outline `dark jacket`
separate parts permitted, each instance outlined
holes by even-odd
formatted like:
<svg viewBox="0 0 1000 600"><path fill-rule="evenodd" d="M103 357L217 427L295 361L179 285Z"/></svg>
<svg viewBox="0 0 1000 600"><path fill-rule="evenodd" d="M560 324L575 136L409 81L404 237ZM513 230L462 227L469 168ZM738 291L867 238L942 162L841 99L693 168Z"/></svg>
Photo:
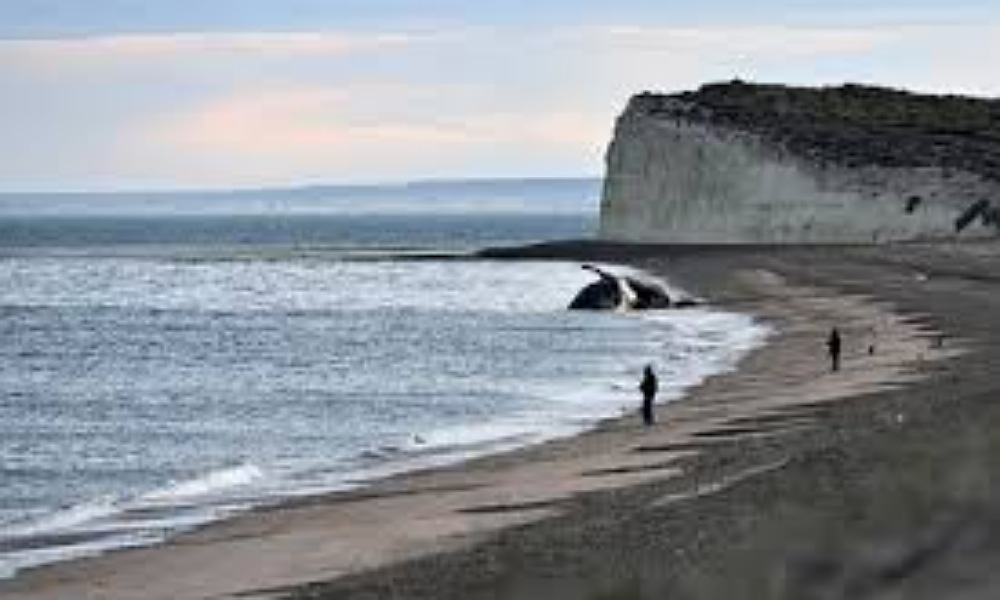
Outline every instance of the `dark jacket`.
<svg viewBox="0 0 1000 600"><path fill-rule="evenodd" d="M658 387L658 381L651 369L647 368L644 373L642 381L639 387L642 393L646 397L653 397L657 393Z"/></svg>

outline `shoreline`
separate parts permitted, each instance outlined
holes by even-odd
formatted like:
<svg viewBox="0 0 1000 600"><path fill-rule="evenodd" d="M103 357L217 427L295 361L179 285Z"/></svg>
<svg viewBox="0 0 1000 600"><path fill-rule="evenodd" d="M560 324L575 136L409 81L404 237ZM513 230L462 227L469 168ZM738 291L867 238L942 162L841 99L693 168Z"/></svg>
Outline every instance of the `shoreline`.
<svg viewBox="0 0 1000 600"><path fill-rule="evenodd" d="M900 352L912 355L902 362L889 360L855 374L850 382L824 380L811 362L795 367L806 383L823 382L819 389L805 392L791 388L787 376L773 372L775 364L786 367L815 341L816 324L823 314L851 315L869 325L885 316L885 309L861 297L829 303L836 293L797 286L799 308L812 316L774 313L767 318L786 319L781 336L790 344L782 358L775 355L776 340L746 357L737 371L711 378L683 399L659 407L660 420L680 430L645 432L632 420L610 420L588 433L508 453L475 459L459 466L396 476L358 492L307 500L247 514L180 537L164 546L125 552L25 573L10 585L0 584L0 596L18 598L78 596L100 590L101 597L205 597L279 588L285 593L311 593L318 588L298 588L303 584L351 575L317 590L335 596L337 586L377 585L384 572L362 573L373 568L406 571L406 564L462 553L531 528L546 529L601 495L639 494L648 486L684 487L682 480L703 455L691 452L738 440L764 443L789 424L799 429L814 419L820 402L878 392L889 379L902 386L910 376L915 342L926 366L935 352L920 324L901 320L888 322L887 330L899 339L880 340L879 359ZM786 282L750 268L749 280L730 282L699 267L697 276L717 277L716 289L705 294L724 308L758 304L770 286L772 297L786 294ZM727 489L745 478L769 472L758 464L750 470L720 473L716 481L694 485L696 497L713 486ZM679 265L652 264L652 272L675 279ZM760 416L759 411L787 409L791 405L806 406L799 414ZM762 389L774 392L769 402L745 403ZM386 516L405 516L393 524L410 530L402 533L384 522ZM651 265L633 255L628 261L647 270ZM939 358L950 359L955 348L950 343ZM771 382L761 380L758 371L771 369ZM731 410L741 397L746 415ZM681 272L680 285L698 284ZM675 503L680 490L662 505ZM732 275L732 265L722 269Z"/></svg>
<svg viewBox="0 0 1000 600"><path fill-rule="evenodd" d="M15 575L0 577L0 596L6 583L15 582L33 571L67 566L75 562L93 560L139 549L154 549L169 543L179 536L191 535L234 519L265 512L318 502L336 502L368 496L370 489L409 475L463 468L463 464L485 458L514 453L533 447L583 434L619 418L627 408L624 404L602 401L603 408L585 416L576 413L564 421L540 423L530 432L441 447L418 446L408 449L401 446L391 446L385 451L367 451L358 455L358 464L363 459L368 463L354 465L325 490L318 487L305 493L293 488L283 495L275 493L257 502L244 495L231 505L222 500L204 505L204 512L174 530L165 520L173 506L167 505L108 507L109 515L113 511L117 522L138 526L146 515L164 516L162 531L150 531L154 537L125 541L109 540L86 533L42 533L9 538L6 550L46 550L45 543L63 541L95 548L44 562L18 566ZM671 384L663 392L664 401L675 401L696 383L671 380ZM732 369L731 352L713 352L711 371ZM648 326L640 313L635 313L631 319L636 327L660 329L658 325ZM212 477L217 471L204 476L170 485L184 487ZM188 504L179 504L179 511L195 510L200 506L193 500ZM748 351L741 347L750 342L735 339L740 357ZM598 391L588 389L581 397L595 397ZM252 463L243 463L233 469L256 468ZM492 262L482 258L468 257L469 261ZM733 316L733 313L712 312L716 315ZM617 393L623 386L612 384ZM713 325L706 334L721 327ZM695 378L699 381L705 378L699 373ZM699 362L697 372L704 370ZM559 260L568 264L576 261ZM230 472L228 468L218 472Z"/></svg>

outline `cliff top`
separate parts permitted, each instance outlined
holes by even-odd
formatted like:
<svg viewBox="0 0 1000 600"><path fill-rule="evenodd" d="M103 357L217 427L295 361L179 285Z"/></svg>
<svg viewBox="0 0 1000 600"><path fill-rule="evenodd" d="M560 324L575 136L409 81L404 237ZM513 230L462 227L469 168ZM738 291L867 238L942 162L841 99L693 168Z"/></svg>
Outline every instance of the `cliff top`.
<svg viewBox="0 0 1000 600"><path fill-rule="evenodd" d="M1000 100L955 96L926 95L885 88L851 84L836 87L807 88L734 82L705 85L696 91L669 95L645 93L633 98L628 111L659 118L681 118L749 132L792 152L813 159L853 167L871 165L894 167L938 167L968 171L993 180L1000 180Z"/></svg>

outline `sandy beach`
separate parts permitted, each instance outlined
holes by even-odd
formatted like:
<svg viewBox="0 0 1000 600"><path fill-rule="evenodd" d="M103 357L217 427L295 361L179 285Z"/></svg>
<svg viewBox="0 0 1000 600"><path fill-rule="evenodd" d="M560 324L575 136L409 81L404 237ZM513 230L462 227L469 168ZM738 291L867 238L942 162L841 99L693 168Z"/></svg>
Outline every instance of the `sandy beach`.
<svg viewBox="0 0 1000 600"><path fill-rule="evenodd" d="M941 597L987 598L997 581L989 565L1000 556L993 525L1000 522L991 472L998 458L1000 410L991 405L1000 384L1000 247L994 244L803 248L685 248L566 244L518 250L506 258L550 257L628 263L663 276L720 307L756 315L773 328L768 343L745 358L736 371L711 378L681 400L659 405L657 426L644 429L635 414L611 421L586 434L455 466L391 478L360 490L249 513L178 537L167 544L32 570L0 585L0 597L16 599L101 598L644 598L648 597L783 598ZM844 333L844 369L831 374L823 343L833 325Z"/></svg>

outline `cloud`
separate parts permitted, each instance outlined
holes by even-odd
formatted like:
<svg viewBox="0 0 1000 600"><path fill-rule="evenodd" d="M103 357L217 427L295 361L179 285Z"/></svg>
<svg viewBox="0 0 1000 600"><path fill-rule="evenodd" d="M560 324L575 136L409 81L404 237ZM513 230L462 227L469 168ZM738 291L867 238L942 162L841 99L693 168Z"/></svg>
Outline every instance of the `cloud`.
<svg viewBox="0 0 1000 600"><path fill-rule="evenodd" d="M362 148L388 143L447 143L465 139L462 131L423 123L394 120L392 115L368 114L361 107L386 103L386 97L402 102L403 96L416 94L415 90L399 85L386 86L324 87L316 86L274 89L255 89L238 92L162 119L157 119L147 131L151 143L164 145L185 152L217 153L234 158L246 155L269 156L322 154L329 158L346 156Z"/></svg>
<svg viewBox="0 0 1000 600"><path fill-rule="evenodd" d="M924 91L993 94L1000 94L1000 79L982 58L1000 53L1000 25L986 22L942 25L906 24L867 26L756 26L614 26L581 28L560 34L564 39L560 43L574 49L578 60L589 68L578 77L583 81L622 97L644 90L675 91L692 88L709 81L736 78L810 85L825 85L856 81Z"/></svg>
<svg viewBox="0 0 1000 600"><path fill-rule="evenodd" d="M83 67L118 67L128 65L148 66L152 62L177 62L224 59L246 61L270 59L340 58L358 54L405 49L414 45L430 43L442 39L444 34L424 32L233 32L229 33L185 33L118 35L73 38L0 40L0 64L21 66L25 68L60 69L66 71Z"/></svg>
<svg viewBox="0 0 1000 600"><path fill-rule="evenodd" d="M443 176L596 173L616 115L631 94L646 89L674 91L733 76L791 83L834 83L858 80L926 90L1000 93L1000 78L985 59L1000 52L1000 26L986 24L870 26L660 26L626 24L617 26L485 27L394 32L220 33L111 36L62 40L0 41L0 131L0 185L30 187L206 185L221 186Z"/></svg>
<svg viewBox="0 0 1000 600"><path fill-rule="evenodd" d="M623 51L696 52L703 55L748 54L759 58L774 57L795 57L864 52L885 44L897 41L909 34L907 28L891 27L872 28L805 26L755 26L689 27L667 27L621 26L583 29L580 33L582 40L605 46L613 46Z"/></svg>
<svg viewBox="0 0 1000 600"><path fill-rule="evenodd" d="M294 88L248 89L139 125L127 140L128 148L118 152L134 161L154 150L179 169L188 170L194 165L230 164L230 174L239 178L253 175L268 180L294 180L296 173L327 173L329 177L387 179L431 173L459 174L466 168L504 168L505 152L539 157L543 164L552 164L552 156L566 164L584 152L599 153L608 129L602 116L565 109L539 111L510 109L483 113L469 109L441 115L429 101L443 94L439 88L384 83L336 87L308 86ZM421 103L429 109L421 116L409 113L409 107ZM475 94L475 90L459 88L454 93Z"/></svg>
<svg viewBox="0 0 1000 600"><path fill-rule="evenodd" d="M600 52L643 54L673 53L698 58L739 54L760 58L812 56L835 53L861 52L918 32L916 26L908 28L743 26L643 26L622 25L614 26L513 31L509 28L471 27L450 29L403 31L223 32L128 34L70 38L0 40L0 67L54 71L71 74L81 69L151 68L160 65L290 62L312 59L351 59L361 56L410 52L439 53L444 64L457 59L446 52L479 51L477 45L488 42L496 45L496 51L528 45L544 48L554 45L573 47L588 55ZM543 64L547 57L537 56Z"/></svg>
<svg viewBox="0 0 1000 600"><path fill-rule="evenodd" d="M150 129L151 142L174 147L181 151L218 152L235 155L267 149L270 153L294 151L304 146L326 145L337 140L323 124L310 121L320 114L326 119L344 104L345 95L334 90L320 89L284 89L280 90L254 90L211 101L206 105L160 119L158 116Z"/></svg>

